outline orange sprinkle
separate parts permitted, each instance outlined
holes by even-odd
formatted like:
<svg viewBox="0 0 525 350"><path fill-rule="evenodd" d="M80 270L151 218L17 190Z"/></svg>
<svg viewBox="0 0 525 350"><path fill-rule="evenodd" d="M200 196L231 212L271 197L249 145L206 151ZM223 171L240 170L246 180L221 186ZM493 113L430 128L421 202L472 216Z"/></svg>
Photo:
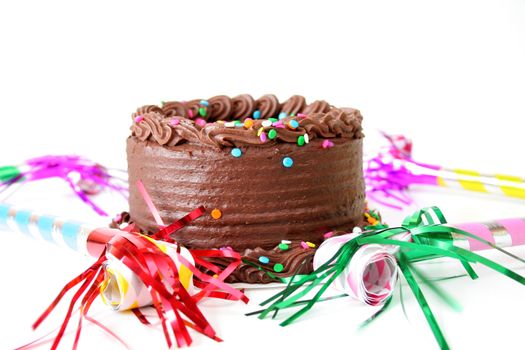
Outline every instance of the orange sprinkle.
<svg viewBox="0 0 525 350"><path fill-rule="evenodd" d="M221 218L222 216L222 212L218 209L214 209L211 211L211 215L213 219L217 220Z"/></svg>
<svg viewBox="0 0 525 350"><path fill-rule="evenodd" d="M247 130L248 129L252 127L254 123L253 120L249 119L246 119L244 122L244 126Z"/></svg>

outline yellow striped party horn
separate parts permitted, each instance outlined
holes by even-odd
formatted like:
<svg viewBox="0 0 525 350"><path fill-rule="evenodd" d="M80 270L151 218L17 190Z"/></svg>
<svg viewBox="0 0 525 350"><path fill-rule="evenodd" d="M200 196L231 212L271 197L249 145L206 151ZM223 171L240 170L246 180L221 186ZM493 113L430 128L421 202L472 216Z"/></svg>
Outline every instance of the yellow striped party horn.
<svg viewBox="0 0 525 350"><path fill-rule="evenodd" d="M368 198L385 205L400 209L402 205L410 205L413 201L405 194L410 185L419 184L462 189L475 192L497 194L516 198L525 199L525 178L508 175L483 173L471 170L457 169L452 169L440 166L422 163L413 160L411 155L412 147L411 141L402 135L390 135L382 133L389 142L389 146L384 148L376 155L367 158L364 164L367 193Z"/></svg>

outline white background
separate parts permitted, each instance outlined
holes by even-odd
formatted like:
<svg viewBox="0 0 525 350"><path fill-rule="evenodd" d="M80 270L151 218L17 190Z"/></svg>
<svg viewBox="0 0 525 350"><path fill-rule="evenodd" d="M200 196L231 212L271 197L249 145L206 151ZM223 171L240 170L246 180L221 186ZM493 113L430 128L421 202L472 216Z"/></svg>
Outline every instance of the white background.
<svg viewBox="0 0 525 350"><path fill-rule="evenodd" d="M274 93L284 99L293 94L304 94L308 100L325 99L334 104L355 107L363 112L367 134L372 137L377 129L409 135L415 142L414 158L429 163L484 171L524 175L525 61L525 1L340 1L266 1L196 1L180 4L174 1L122 2L22 1L0 2L0 164L9 164L43 154L77 153L125 169L125 142L132 113L137 106L173 99L207 98L217 94ZM221 346L196 336L195 347L252 348L322 346L329 343L358 348L436 348L435 343L413 298L407 298L408 320L404 317L399 304L361 334L353 331L371 310L345 299L318 308L300 323L282 330L275 322L243 317L243 312L253 310L270 292L248 291L253 302L247 307L208 303L202 307L225 341ZM58 248L8 235L0 235L0 348L13 348L33 339L30 325L65 282L90 264L88 260ZM473 282L463 279L442 283L464 306L463 313L453 313L430 297L452 348L523 348L524 288L481 267L481 279ZM439 204L451 222L523 216L524 202L446 190L417 188L412 192L419 205ZM13 203L86 221L103 222L73 198L59 181L25 187L9 199ZM111 326L136 349L164 346L161 332L144 328L129 314L114 314L99 306L100 320ZM81 339L81 348L118 348L118 344L93 327L87 327ZM126 208L126 203L108 195L99 200L115 212ZM455 264L443 262L439 267L427 266L438 275L459 270ZM386 219L395 223L403 214L385 210ZM525 250L518 248L512 250L524 257ZM64 349L72 342L67 338Z"/></svg>

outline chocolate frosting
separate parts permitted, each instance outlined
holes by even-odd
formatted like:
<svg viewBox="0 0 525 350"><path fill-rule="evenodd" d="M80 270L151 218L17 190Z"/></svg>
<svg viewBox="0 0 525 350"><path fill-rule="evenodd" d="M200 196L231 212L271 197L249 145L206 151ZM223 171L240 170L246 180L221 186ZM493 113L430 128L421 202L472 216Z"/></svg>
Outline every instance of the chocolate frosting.
<svg viewBox="0 0 525 350"><path fill-rule="evenodd" d="M266 95L255 101L250 95L244 94L231 99L223 95L213 97L207 100L208 106L204 105L197 99L186 102L173 101L165 103L163 107L149 105L139 108L133 115L134 122L131 128L132 134L142 141L150 140L162 145L173 146L187 142L194 143L200 143L217 147L237 147L251 145L274 146L277 142L296 143L299 136L307 134L310 140L317 138L343 138L358 139L363 137L361 125L362 117L359 111L351 108L338 108L330 106L326 101L315 101L307 106L304 97L297 95L291 97L281 105L275 95ZM277 116L280 112L284 112L289 116L282 120L284 126L292 119L298 121L299 125L296 129L284 128L274 128L277 132L277 137L272 140L261 141L258 132L265 119ZM262 118L254 121L253 125L247 128L242 126L228 126L224 123L216 122L235 119L242 120L252 116L257 109L260 113ZM199 114L200 107L206 111L205 119L210 121L203 126L196 123L195 119ZM266 132L274 127L263 127Z"/></svg>
<svg viewBox="0 0 525 350"><path fill-rule="evenodd" d="M332 230L348 230L360 222L364 209L364 183L362 173L362 139L333 139L334 147L327 149L321 148L321 140L314 140L302 147L285 142L276 147L247 146L242 148L243 155L239 158L233 157L228 149L222 150L200 144L186 143L175 146L161 146L155 141L142 141L135 137L129 137L127 150L130 185L141 179L165 222L173 222L202 204L209 212L177 232L175 238L181 243L191 248L203 248L229 246L237 250L259 247L272 248L283 239L308 241L319 243L324 232ZM155 231L157 226L137 187L131 185L129 201L131 217L138 226L146 231ZM294 160L293 168L285 168L281 161L286 155ZM215 208L221 210L222 217L215 221L209 214Z"/></svg>

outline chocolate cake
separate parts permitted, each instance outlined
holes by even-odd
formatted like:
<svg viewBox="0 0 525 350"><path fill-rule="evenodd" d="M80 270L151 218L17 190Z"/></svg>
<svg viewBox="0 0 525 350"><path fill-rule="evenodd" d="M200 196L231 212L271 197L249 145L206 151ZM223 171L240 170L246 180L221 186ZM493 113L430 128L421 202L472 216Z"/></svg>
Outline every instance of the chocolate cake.
<svg viewBox="0 0 525 350"><path fill-rule="evenodd" d="M127 148L130 191L129 203L131 220L144 232L158 231L158 226L135 184L141 179L165 223L169 223L179 219L197 207L205 206L207 213L175 233L174 238L180 243L192 249L231 247L242 254L244 262L230 278L231 282L240 281L254 283L262 283L310 270L313 251L328 231L347 231L362 223L365 207L364 184L362 170L362 116L357 109L335 107L322 100L308 104L302 96L293 96L282 103L273 95L266 95L256 100L250 94L235 97L217 96L206 100L176 101L141 107L132 116L133 122Z"/></svg>

